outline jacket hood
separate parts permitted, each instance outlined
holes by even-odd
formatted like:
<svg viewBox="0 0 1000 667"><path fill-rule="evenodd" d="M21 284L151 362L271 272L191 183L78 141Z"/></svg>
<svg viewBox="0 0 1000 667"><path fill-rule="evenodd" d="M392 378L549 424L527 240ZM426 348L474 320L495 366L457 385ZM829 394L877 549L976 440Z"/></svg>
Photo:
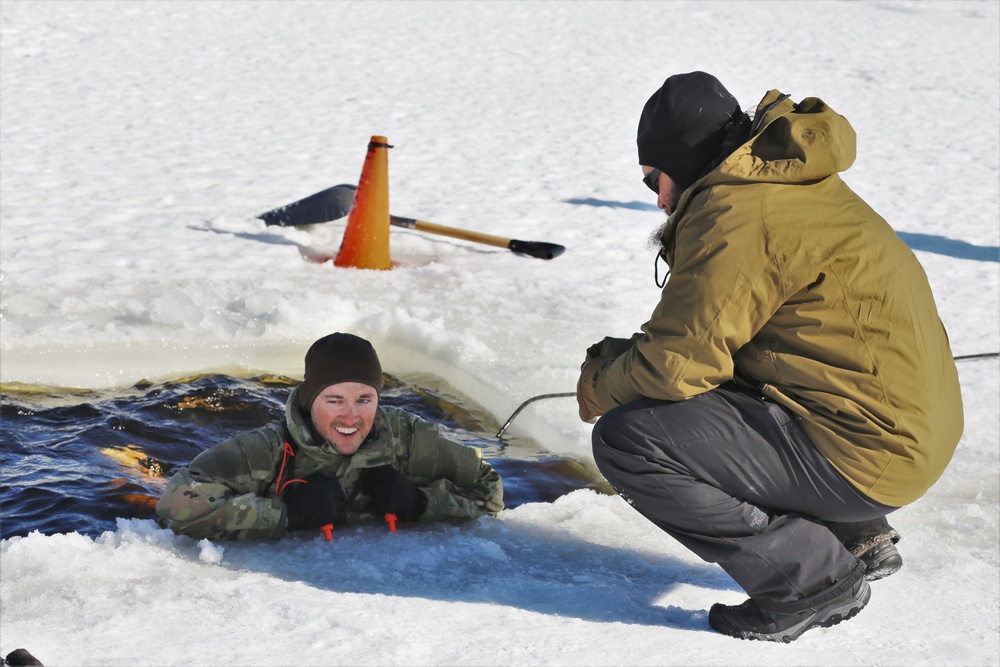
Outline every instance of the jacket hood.
<svg viewBox="0 0 1000 667"><path fill-rule="evenodd" d="M291 437L299 447L316 447L317 443L311 427L311 421L299 405L298 398L300 391L300 387L296 387L287 399L285 409L285 424Z"/></svg>
<svg viewBox="0 0 1000 667"><path fill-rule="evenodd" d="M724 182L754 182L791 184L812 182L846 170L853 164L856 156L856 134L849 122L818 98L809 97L796 104L775 89L767 93L757 107L750 140L736 150L702 181L706 186Z"/></svg>
<svg viewBox="0 0 1000 667"><path fill-rule="evenodd" d="M715 168L683 192L674 211L661 230L662 258L671 266L676 224L705 190L717 185L737 185L766 183L791 185L813 183L848 169L856 158L856 134L849 122L818 98L809 97L796 104L778 90L771 90L763 97L756 110L749 140L734 151Z"/></svg>

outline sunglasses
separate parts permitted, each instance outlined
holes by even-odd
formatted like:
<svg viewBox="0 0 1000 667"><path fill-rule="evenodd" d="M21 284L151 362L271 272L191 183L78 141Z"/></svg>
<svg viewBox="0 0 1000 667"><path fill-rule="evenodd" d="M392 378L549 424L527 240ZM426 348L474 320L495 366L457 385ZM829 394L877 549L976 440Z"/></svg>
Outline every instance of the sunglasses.
<svg viewBox="0 0 1000 667"><path fill-rule="evenodd" d="M659 195L659 178L663 171L655 168L643 177L643 181L646 186L655 193Z"/></svg>

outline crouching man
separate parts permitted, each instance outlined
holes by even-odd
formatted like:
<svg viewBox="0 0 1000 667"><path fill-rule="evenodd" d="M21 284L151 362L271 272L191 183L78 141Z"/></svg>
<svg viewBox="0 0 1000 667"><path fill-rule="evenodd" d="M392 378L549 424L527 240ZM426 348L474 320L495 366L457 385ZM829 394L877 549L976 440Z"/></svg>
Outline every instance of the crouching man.
<svg viewBox="0 0 1000 667"><path fill-rule="evenodd" d="M795 102L776 90L766 93L752 120L714 75L696 72L670 76L644 106L637 134L638 159L645 181L668 216L659 234L660 254L672 271L649 320L631 340L608 337L588 349L577 388L581 418L598 421L593 432L593 457L605 477L639 512L701 558L719 564L750 596L742 605L714 604L707 618L712 628L731 637L789 642L814 627L826 627L855 616L872 595L868 583L896 572L903 563L886 515L917 500L936 482L950 461L963 430L962 394L948 340L924 269L890 226L840 179L855 158L855 130L818 97Z"/></svg>

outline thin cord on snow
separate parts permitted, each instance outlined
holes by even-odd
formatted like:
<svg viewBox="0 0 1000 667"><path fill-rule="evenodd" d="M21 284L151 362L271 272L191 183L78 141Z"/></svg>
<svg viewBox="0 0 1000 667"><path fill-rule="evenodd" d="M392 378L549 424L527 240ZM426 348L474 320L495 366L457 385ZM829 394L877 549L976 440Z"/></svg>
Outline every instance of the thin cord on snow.
<svg viewBox="0 0 1000 667"><path fill-rule="evenodd" d="M953 358L957 361L959 361L986 358L995 358L1000 357L1000 352L993 352L991 353L985 353L957 356Z"/></svg>

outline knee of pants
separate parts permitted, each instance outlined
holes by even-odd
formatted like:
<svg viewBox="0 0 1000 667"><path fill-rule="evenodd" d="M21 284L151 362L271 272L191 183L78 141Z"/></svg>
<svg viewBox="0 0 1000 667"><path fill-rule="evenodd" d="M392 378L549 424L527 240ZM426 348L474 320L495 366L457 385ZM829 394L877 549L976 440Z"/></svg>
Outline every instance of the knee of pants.
<svg viewBox="0 0 1000 667"><path fill-rule="evenodd" d="M613 414L606 413L598 419L592 431L591 442L592 451L595 461L603 472L602 461L606 461L608 454L608 450L618 449L606 441L606 433L618 433L619 429Z"/></svg>
<svg viewBox="0 0 1000 667"><path fill-rule="evenodd" d="M614 485L618 479L628 476L630 472L634 474L647 465L646 461L655 457L646 438L641 437L628 427L631 421L628 417L630 411L624 409L620 406L602 416L596 423L592 432L592 451L595 462L604 476Z"/></svg>

